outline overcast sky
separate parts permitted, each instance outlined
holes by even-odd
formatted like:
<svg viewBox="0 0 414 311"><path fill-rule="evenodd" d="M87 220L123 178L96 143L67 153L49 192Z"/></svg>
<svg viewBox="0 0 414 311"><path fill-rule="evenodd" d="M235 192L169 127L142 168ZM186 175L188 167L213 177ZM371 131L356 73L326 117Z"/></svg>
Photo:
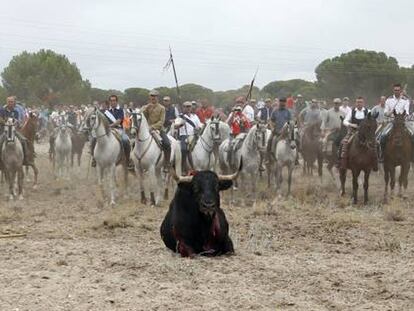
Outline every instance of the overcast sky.
<svg viewBox="0 0 414 311"><path fill-rule="evenodd" d="M406 0L249 0L168 0L69 0L36 0L0 0L0 71L7 65L12 57L24 50L33 51L45 48L64 54L79 67L84 78L88 79L94 87L121 89L137 86L149 88L174 85L172 72L163 73L162 69L168 59L168 46L172 47L180 84L192 82L217 90L237 88L249 82L259 65L257 85L261 87L271 81L295 78L314 80L314 69L323 60L357 48L370 49L384 52L397 58L400 64L408 66L414 63L414 40L410 37L414 24L414 1Z"/></svg>

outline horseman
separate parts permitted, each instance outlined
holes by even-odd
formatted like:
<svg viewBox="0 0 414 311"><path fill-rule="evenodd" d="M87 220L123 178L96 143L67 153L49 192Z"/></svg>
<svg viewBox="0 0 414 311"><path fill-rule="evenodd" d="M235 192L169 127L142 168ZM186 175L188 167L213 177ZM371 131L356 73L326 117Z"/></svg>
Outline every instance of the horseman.
<svg viewBox="0 0 414 311"><path fill-rule="evenodd" d="M341 102L341 98L335 98L333 101L333 107L328 110L324 115L322 119L321 127L322 135L322 150L325 152L331 151L331 148L328 147L328 142L332 142L338 145L340 143L339 139L342 120L345 116L343 112L339 109ZM332 144L329 145L332 146Z"/></svg>
<svg viewBox="0 0 414 311"><path fill-rule="evenodd" d="M279 137L284 126L292 120L291 112L286 108L286 98L280 98L278 108L272 112L269 125L270 125L272 131L268 141L267 148L267 154L268 162L270 163L272 159L271 155L273 147L277 145L278 137Z"/></svg>
<svg viewBox="0 0 414 311"><path fill-rule="evenodd" d="M191 151L189 146L194 138L195 135L197 135L202 125L197 115L192 112L192 103L189 101L187 101L182 104L183 109L183 113L179 115L179 119L175 124L175 128L178 129L178 138L180 142L182 154L183 170L188 171L186 168L186 160L188 159L190 165L190 169L194 169L193 161L192 160Z"/></svg>
<svg viewBox="0 0 414 311"><path fill-rule="evenodd" d="M386 99L385 104L384 111L385 121L392 121L394 112L397 114L401 114L405 113L408 117L410 114L410 102L409 98L404 95L403 96L401 84L397 83L393 85L393 92L394 94ZM380 149L380 161L384 160L383 159L383 153L388 136L393 126L393 122L387 122L383 127L379 135ZM406 122L406 127L410 135L412 142L413 138L414 130L411 125Z"/></svg>
<svg viewBox="0 0 414 311"><path fill-rule="evenodd" d="M246 101L244 97L240 97L238 98L240 102L241 104L242 102L242 112L247 118L250 123L254 121L255 113L254 108L253 108L256 103L256 101L255 99L251 99L250 102L250 104ZM237 100L236 101L237 103Z"/></svg>
<svg viewBox="0 0 414 311"><path fill-rule="evenodd" d="M109 101L110 107L104 113L110 124L110 128L116 129L117 133L120 135L122 147L124 152L127 165L130 167L132 166L132 162L130 160L130 152L131 148L129 139L122 127L122 123L124 118L124 112L122 108L118 105L118 99L117 95L109 95Z"/></svg>
<svg viewBox="0 0 414 311"><path fill-rule="evenodd" d="M236 98L236 104L229 115L226 122L230 127L231 131L229 139L228 148L228 163L231 168L233 164L233 154L236 148L240 146L246 135L251 126L251 124L247 116L242 112L243 108L242 106L245 101L245 97L239 96L241 97Z"/></svg>
<svg viewBox="0 0 414 311"><path fill-rule="evenodd" d="M258 113L257 114L257 119L261 121L261 122L268 123L272 114L273 110L272 104L272 100L269 98L268 97L265 101L265 106L259 109Z"/></svg>
<svg viewBox="0 0 414 311"><path fill-rule="evenodd" d="M348 147L356 132L361 122L366 119L369 111L365 106L364 98L360 96L356 99L355 103L355 107L346 115L343 121L344 126L348 127L348 131L346 135L342 140L338 152L340 160L339 166L343 169L347 169L348 155ZM375 172L377 169L374 169Z"/></svg>
<svg viewBox="0 0 414 311"><path fill-rule="evenodd" d="M0 107L0 125L4 125L5 122L10 118L14 119L17 123L16 124L16 129L19 130L23 126L24 116L19 109L16 108L16 101L15 96L8 96L7 99L7 103L4 107ZM18 131L15 132L16 136L20 140L23 150L24 159L23 160L23 165L28 165L27 152L27 139ZM1 158L1 153L3 144L6 138L3 134L0 137L0 160Z"/></svg>
<svg viewBox="0 0 414 311"><path fill-rule="evenodd" d="M196 114L202 124L206 124L206 121L210 119L211 119L214 113L214 108L212 107L207 99L203 99L202 101L201 99L201 107L197 108L196 110Z"/></svg>
<svg viewBox="0 0 414 311"><path fill-rule="evenodd" d="M67 116L66 118L66 113L61 103L60 102L57 106L57 110L52 112L50 116L50 120L51 120L54 127L52 132L49 138L49 146L50 144L49 151L49 155L51 158L51 156L54 151L55 139L57 134L57 130L56 129L65 123Z"/></svg>
<svg viewBox="0 0 414 311"><path fill-rule="evenodd" d="M168 132L171 128L171 124L172 125L174 121L179 115L178 109L171 103L171 99L169 96L165 96L164 98L163 96L163 105L165 109L165 120L163 125L164 131Z"/></svg>
<svg viewBox="0 0 414 311"><path fill-rule="evenodd" d="M143 106L141 110L147 120L152 135L158 133L161 139L161 147L164 153L164 169L168 170L170 165L171 151L171 143L163 127L165 123L166 119L166 110L165 106L161 105L158 100L159 92L154 89L149 92L149 102L147 105ZM163 97L164 103L167 101L170 106L170 97ZM174 108L174 112L176 107L168 106ZM173 117L171 115L169 118Z"/></svg>

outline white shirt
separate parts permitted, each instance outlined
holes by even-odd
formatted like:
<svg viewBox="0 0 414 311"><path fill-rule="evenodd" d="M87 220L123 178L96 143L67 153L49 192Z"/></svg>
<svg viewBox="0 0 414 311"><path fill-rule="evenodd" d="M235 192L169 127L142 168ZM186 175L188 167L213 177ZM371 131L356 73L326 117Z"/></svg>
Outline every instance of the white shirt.
<svg viewBox="0 0 414 311"><path fill-rule="evenodd" d="M242 112L247 118L250 121L248 122L252 122L254 121L254 117L255 113L253 108L249 105L248 104L243 108Z"/></svg>
<svg viewBox="0 0 414 311"><path fill-rule="evenodd" d="M190 123L186 121L185 124L178 129L179 136L189 136L194 135L194 128ZM202 125L202 124L197 115L192 113L188 114L183 114L183 118L184 117L192 121L194 124L196 128L200 128Z"/></svg>
<svg viewBox="0 0 414 311"><path fill-rule="evenodd" d="M403 113L405 111L408 116L409 114L409 109L410 103L409 101L406 97L402 96L398 97L400 98L396 98L394 94L393 96L388 97L385 103L384 114L384 115L388 116L392 116L394 110L395 108L396 113L399 114Z"/></svg>
<svg viewBox="0 0 414 311"><path fill-rule="evenodd" d="M348 114L352 112L352 108L348 106L341 105L339 108L339 109L343 114L343 115L347 116Z"/></svg>
<svg viewBox="0 0 414 311"><path fill-rule="evenodd" d="M357 112L355 112L355 119L360 120L365 119L365 113L364 111L368 108L363 108L360 110L359 110L356 108L353 109ZM343 122L344 125L348 127L353 123L351 123L352 119L352 110L350 110L348 114L346 116ZM367 110L367 114L369 111L370 110Z"/></svg>

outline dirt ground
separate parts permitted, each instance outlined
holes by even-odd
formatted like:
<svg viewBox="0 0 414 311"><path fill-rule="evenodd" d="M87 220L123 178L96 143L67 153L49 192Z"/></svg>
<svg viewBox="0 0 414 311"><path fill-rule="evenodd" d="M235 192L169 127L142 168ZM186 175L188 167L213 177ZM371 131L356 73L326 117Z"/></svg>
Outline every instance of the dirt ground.
<svg viewBox="0 0 414 311"><path fill-rule="evenodd" d="M414 208L410 203L414 197L413 189L414 179L410 174L409 200L395 198L387 205L381 205L383 183L381 175L371 178L371 205L350 206L349 196L341 200L332 181L326 176L322 184L317 177L303 177L300 168L294 173L293 197L267 201L263 182L259 196L264 199L254 206L240 203L229 206L227 193L222 204L230 224L230 233L235 245L236 254L230 257L183 259L167 250L160 239L159 226L167 210L167 201L160 207L153 208L139 204L136 179L131 178L130 199L120 198L117 206L112 209L99 198L92 170L86 180L88 154L84 154L82 169L75 169L70 180L55 181L46 154L47 146L37 146L37 162L41 170L39 187L34 191L26 181L24 201L8 202L5 198L6 185L0 186L0 234L25 233L24 237L0 238L0 310L261 310L414 310Z"/></svg>

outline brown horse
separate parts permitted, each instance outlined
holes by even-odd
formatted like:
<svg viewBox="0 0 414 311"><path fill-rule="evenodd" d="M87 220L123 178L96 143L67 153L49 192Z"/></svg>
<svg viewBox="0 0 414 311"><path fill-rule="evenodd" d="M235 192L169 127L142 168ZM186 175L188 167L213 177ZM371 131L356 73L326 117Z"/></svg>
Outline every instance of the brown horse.
<svg viewBox="0 0 414 311"><path fill-rule="evenodd" d="M35 164L35 155L34 144L39 124L38 116L33 112L29 112L28 118L26 120L24 124L20 130L20 132L26 139L26 156L27 160L26 171L26 177L28 174L29 167L32 167L34 174L34 179L33 188L37 188L38 176L38 169Z"/></svg>
<svg viewBox="0 0 414 311"><path fill-rule="evenodd" d="M406 115L405 111L401 114L397 114L394 110L394 115L393 126L389 134L385 143L384 156L384 176L385 184L384 201L386 201L388 196L388 185L390 180L391 195L393 193L395 184L395 166L401 166L401 169L399 179L399 195L402 195L402 186L406 191L408 183L408 174L410 169L410 165L412 150L412 144L410 134L405 125L405 119Z"/></svg>
<svg viewBox="0 0 414 311"><path fill-rule="evenodd" d="M86 134L82 132L80 132L74 129L72 132L71 138L72 142L71 161L71 167L73 167L74 163L74 159L75 153L77 156L77 161L79 168L81 164L81 158L84 146L87 140Z"/></svg>
<svg viewBox="0 0 414 311"><path fill-rule="evenodd" d="M340 171L341 191L341 195L345 195L345 186L347 169L352 170L352 178L353 192L352 196L354 204L357 204L358 180L361 171L364 171L364 182L363 186L364 190L364 204L367 204L368 200L369 177L371 170L377 167L377 153L375 132L377 127L376 119L377 115L373 116L369 112L366 117L361 123L358 130L349 144L348 155L347 168L340 167L339 173Z"/></svg>
<svg viewBox="0 0 414 311"><path fill-rule="evenodd" d="M321 123L317 122L310 125L304 128L301 143L301 151L304 162L303 173L313 175L313 167L316 159L318 163L318 174L321 178L322 174L323 156L322 149L322 145L320 140L321 136L321 132L320 127Z"/></svg>

